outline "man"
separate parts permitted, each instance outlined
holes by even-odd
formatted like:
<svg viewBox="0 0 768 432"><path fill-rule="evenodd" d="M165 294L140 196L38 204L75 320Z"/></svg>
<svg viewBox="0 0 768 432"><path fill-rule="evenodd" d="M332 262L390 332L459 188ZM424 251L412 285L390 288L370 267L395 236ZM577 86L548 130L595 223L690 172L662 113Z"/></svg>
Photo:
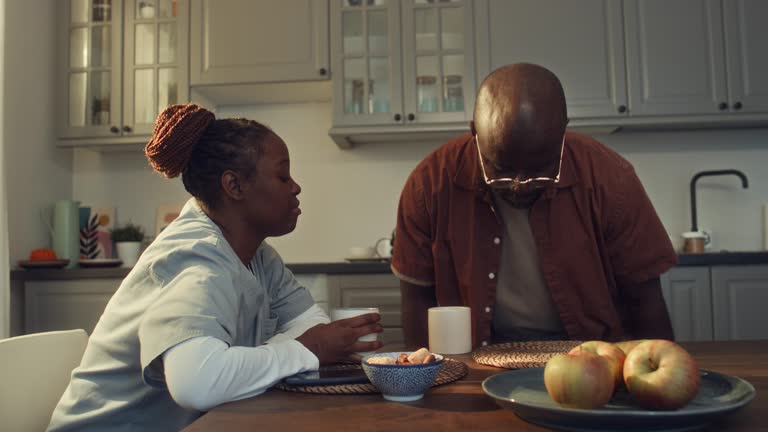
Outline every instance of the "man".
<svg viewBox="0 0 768 432"><path fill-rule="evenodd" d="M427 309L434 306L461 305L471 306L473 346L515 340L674 338L661 291L659 276L675 264L677 259L668 237L630 163L592 138L565 131L568 123L564 93L557 77L545 68L525 63L498 68L485 79L479 91L469 134L454 139L425 158L411 174L403 190L399 206L392 269L401 280L403 324L407 346L427 344Z"/></svg>

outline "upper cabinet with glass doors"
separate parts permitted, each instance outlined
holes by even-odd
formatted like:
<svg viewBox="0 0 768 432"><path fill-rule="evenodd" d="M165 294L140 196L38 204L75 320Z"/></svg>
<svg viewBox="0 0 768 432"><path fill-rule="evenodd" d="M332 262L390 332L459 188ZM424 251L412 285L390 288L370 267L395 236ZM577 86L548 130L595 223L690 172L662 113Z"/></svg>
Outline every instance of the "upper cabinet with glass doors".
<svg viewBox="0 0 768 432"><path fill-rule="evenodd" d="M471 116L475 88L471 6L467 0L333 0L331 10L332 57L334 88L334 127L385 125L426 125L436 123L466 122Z"/></svg>
<svg viewBox="0 0 768 432"><path fill-rule="evenodd" d="M60 102L60 145L98 145L145 141L152 131L155 118L168 104L188 102L187 32L188 26L188 2L184 0L67 0L60 3L65 45L61 50Z"/></svg>

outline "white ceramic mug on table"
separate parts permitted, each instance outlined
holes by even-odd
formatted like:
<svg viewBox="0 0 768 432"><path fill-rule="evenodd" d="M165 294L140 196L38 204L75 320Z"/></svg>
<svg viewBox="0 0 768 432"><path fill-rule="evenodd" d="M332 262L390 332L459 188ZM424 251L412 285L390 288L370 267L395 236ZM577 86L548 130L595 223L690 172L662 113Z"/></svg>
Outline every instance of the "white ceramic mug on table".
<svg viewBox="0 0 768 432"><path fill-rule="evenodd" d="M459 354L471 352L472 347L471 324L471 308L462 306L445 306L443 307L434 307L428 309L428 319L429 351L442 354Z"/></svg>
<svg viewBox="0 0 768 432"><path fill-rule="evenodd" d="M336 321L370 313L379 313L379 308L369 308L362 307L358 308L333 308L330 315L331 321ZM357 340L360 342L375 342L378 338L378 333L372 333L362 336ZM373 354L373 351L369 352L359 352L356 354L363 356Z"/></svg>

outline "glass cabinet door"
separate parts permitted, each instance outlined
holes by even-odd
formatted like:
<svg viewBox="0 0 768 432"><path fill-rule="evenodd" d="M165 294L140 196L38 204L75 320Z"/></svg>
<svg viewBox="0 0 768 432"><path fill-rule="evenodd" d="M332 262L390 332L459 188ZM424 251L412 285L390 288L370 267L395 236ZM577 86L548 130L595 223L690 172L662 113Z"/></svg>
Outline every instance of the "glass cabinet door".
<svg viewBox="0 0 768 432"><path fill-rule="evenodd" d="M471 6L467 0L403 0L403 60L404 104L406 121L415 123L454 122L469 120L473 109L474 97L474 61L472 45L472 31Z"/></svg>
<svg viewBox="0 0 768 432"><path fill-rule="evenodd" d="M404 118L402 110L400 23L399 12L400 0L332 0L331 13L334 101L334 116L338 125L362 125L402 123Z"/></svg>
<svg viewBox="0 0 768 432"><path fill-rule="evenodd" d="M125 11L124 68L123 134L151 134L158 114L170 104L184 103L188 100L187 79L187 68L181 66L186 64L187 52L184 44L179 43L187 38L188 8L188 1L180 0L126 0Z"/></svg>
<svg viewBox="0 0 768 432"><path fill-rule="evenodd" d="M63 137L112 136L119 134L118 126L121 118L120 105L120 84L121 80L120 57L120 35L122 30L119 11L121 6L121 0L71 0L60 3L67 23L66 45L62 51L65 57L62 88L67 89L62 96L64 117L62 132Z"/></svg>

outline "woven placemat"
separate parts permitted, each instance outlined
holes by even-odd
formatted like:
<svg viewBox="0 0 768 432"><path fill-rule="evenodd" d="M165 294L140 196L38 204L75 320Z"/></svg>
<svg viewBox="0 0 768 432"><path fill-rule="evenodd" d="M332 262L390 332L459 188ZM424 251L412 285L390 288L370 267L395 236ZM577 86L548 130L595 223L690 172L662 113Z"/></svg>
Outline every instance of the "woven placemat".
<svg viewBox="0 0 768 432"><path fill-rule="evenodd" d="M290 392L294 392L318 394L375 394L380 392L371 383L357 384L331 385L305 386L288 386L281 382L273 387L277 389ZM444 363L432 387L446 384L461 379L468 373L468 366L462 362L449 358L445 358ZM362 368L358 363L353 365L344 365L334 366L334 368Z"/></svg>
<svg viewBox="0 0 768 432"><path fill-rule="evenodd" d="M549 359L558 354L568 352L574 347L582 343L581 341L537 341L515 342L496 344L486 346L478 349L472 353L473 359L478 363L485 365L511 369L540 367L544 367Z"/></svg>

